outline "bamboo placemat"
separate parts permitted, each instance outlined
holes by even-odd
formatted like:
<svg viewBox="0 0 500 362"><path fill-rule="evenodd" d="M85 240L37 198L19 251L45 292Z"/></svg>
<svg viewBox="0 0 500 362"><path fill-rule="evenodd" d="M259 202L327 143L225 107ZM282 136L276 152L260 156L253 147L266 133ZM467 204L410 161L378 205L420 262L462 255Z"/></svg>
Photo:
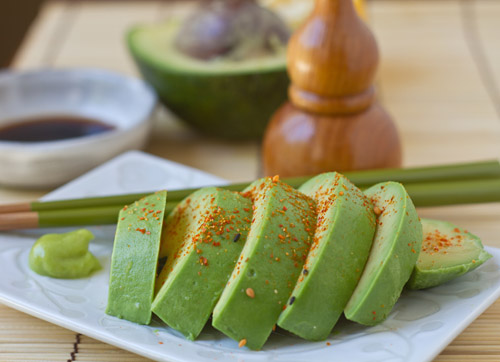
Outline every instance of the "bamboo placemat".
<svg viewBox="0 0 500 362"><path fill-rule="evenodd" d="M493 0L432 0L380 0L369 2L368 11L371 25L375 32L381 49L382 59L378 80L379 97L395 118L403 138L405 164L409 166L486 159L500 157L500 20L500 2ZM15 60L15 67L22 69L46 66L95 66L138 75L123 44L123 32L133 23L154 21L184 10L176 4L156 1L98 2L47 2ZM0 305L0 361L143 361L138 356L56 326ZM203 169L234 181L253 179L258 174L258 147L257 143L233 144L204 139L194 134L164 114L159 114L152 141L147 151L169 159ZM500 302L499 300L446 348L436 361L481 361L500 362ZM452 221L478 234L487 245L500 247L500 204L420 210L421 215ZM17 192L0 188L0 202L30 199L42 193Z"/></svg>

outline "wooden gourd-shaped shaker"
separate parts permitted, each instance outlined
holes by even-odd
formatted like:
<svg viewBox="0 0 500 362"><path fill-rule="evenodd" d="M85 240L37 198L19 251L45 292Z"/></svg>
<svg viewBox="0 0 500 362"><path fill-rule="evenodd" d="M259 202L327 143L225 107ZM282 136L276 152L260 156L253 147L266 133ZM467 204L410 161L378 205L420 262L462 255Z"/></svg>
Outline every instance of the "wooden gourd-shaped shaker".
<svg viewBox="0 0 500 362"><path fill-rule="evenodd" d="M316 174L328 171L343 171L401 166L401 148L397 130L390 117L376 100L373 83L378 61L378 50L373 34L357 15L351 0L316 0L314 11L303 25L297 30L289 41L287 57L290 78L289 99L274 115L267 128L263 143L263 165L265 175L294 176Z"/></svg>

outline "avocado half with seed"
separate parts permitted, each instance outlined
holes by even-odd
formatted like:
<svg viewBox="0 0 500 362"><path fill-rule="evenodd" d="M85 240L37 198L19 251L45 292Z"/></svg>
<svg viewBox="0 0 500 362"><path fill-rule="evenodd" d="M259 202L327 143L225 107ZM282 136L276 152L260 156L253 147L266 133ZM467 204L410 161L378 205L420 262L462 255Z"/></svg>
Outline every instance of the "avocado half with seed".
<svg viewBox="0 0 500 362"><path fill-rule="evenodd" d="M127 37L128 46L144 79L153 86L162 102L181 119L203 132L217 137L237 139L253 139L261 137L270 118L275 110L286 100L289 81L286 71L286 58L285 49L279 52L259 57L236 61L219 58L208 61L201 60L182 54L175 46L175 39L181 25L180 21L171 20L161 24L137 26L129 31Z"/></svg>

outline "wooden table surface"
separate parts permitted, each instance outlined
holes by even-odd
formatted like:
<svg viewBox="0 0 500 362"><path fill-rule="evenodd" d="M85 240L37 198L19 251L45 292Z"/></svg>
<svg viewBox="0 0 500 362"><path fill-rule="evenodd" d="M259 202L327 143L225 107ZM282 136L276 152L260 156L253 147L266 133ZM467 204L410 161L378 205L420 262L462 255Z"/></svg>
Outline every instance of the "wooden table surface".
<svg viewBox="0 0 500 362"><path fill-rule="evenodd" d="M434 0L379 0L368 2L369 21L377 36L382 55L377 85L380 98L395 119L403 139L405 166L437 164L498 158L500 151L500 1ZM46 67L98 67L138 76L124 45L123 38L125 30L133 23L157 21L183 10L169 3L154 1L91 1L47 2L34 24L15 59L14 68L27 69ZM113 361L144 360L137 356L0 305L0 361L61 361L72 360ZM222 142L201 137L179 123L161 108L155 116L155 130L146 152L202 169L233 181L254 179L259 174L259 144L252 142L242 143ZM435 361L500 361L500 300L473 323L445 349ZM500 204L419 209L422 216L439 218L455 222L479 235L487 245L500 247ZM38 197L51 190L31 191L0 188L0 202L30 200Z"/></svg>

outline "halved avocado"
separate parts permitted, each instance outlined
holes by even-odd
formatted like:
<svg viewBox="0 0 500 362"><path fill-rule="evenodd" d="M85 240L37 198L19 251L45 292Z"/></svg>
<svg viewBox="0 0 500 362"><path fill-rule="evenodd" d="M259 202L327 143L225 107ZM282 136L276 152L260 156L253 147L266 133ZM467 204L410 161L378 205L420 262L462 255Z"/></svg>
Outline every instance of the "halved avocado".
<svg viewBox="0 0 500 362"><path fill-rule="evenodd" d="M286 100L289 81L286 71L286 62L285 49L274 54L238 61L226 60L222 57L207 61L199 60L183 54L175 48L175 40L181 24L179 20L171 20L161 24L138 26L130 30L127 36L128 46L145 80L154 87L163 103L180 118L203 132L218 137L236 139L249 139L261 137L268 121L275 110Z"/></svg>
<svg viewBox="0 0 500 362"><path fill-rule="evenodd" d="M476 268L492 257L489 253L484 250L480 239L476 236L462 229L451 223L436 220L422 219L423 232L424 236L421 251L415 267L406 287L413 289L421 289L436 286L446 282L466 273Z"/></svg>

